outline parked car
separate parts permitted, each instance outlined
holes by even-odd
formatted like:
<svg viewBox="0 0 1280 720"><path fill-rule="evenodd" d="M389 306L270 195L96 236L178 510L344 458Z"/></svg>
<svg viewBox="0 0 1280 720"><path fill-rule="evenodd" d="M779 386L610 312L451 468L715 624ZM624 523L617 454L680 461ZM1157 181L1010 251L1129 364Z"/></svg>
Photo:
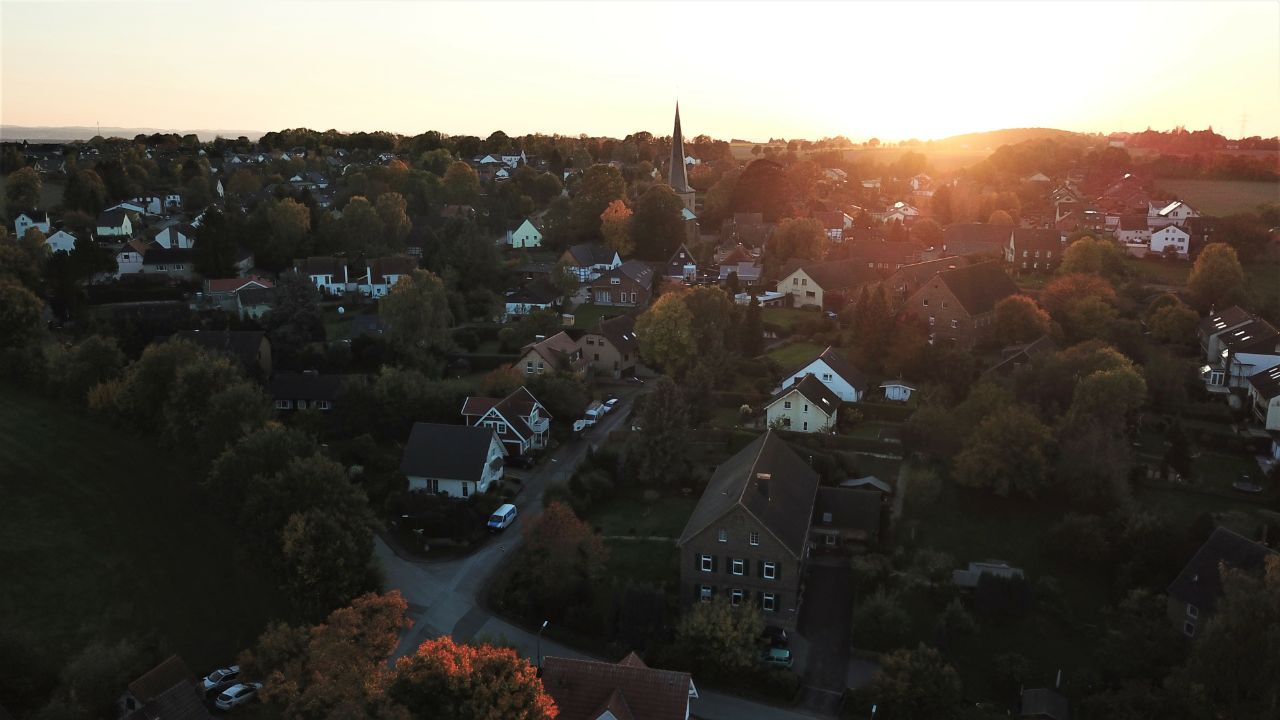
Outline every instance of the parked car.
<svg viewBox="0 0 1280 720"><path fill-rule="evenodd" d="M578 434L594 423L585 419L579 419L574 421L573 428L573 433Z"/></svg>
<svg viewBox="0 0 1280 720"><path fill-rule="evenodd" d="M585 418L589 420L592 425L601 418L608 411L604 409L603 404L597 401L590 404L585 412Z"/></svg>
<svg viewBox="0 0 1280 720"><path fill-rule="evenodd" d="M210 673L202 679L202 685L203 689L206 693L215 687L236 679L240 673L240 668L237 664L224 668L218 669Z"/></svg>
<svg viewBox="0 0 1280 720"><path fill-rule="evenodd" d="M1236 482L1234 482L1232 487L1237 491L1254 494L1262 493L1264 489L1261 485L1254 481L1250 475L1246 473L1240 473Z"/></svg>
<svg viewBox="0 0 1280 720"><path fill-rule="evenodd" d="M775 667L790 668L793 663L792 655L790 649L780 648L771 648L762 655L761 660L764 665L771 667Z"/></svg>
<svg viewBox="0 0 1280 720"><path fill-rule="evenodd" d="M507 467L523 469L528 469L534 467L535 461L532 457L525 455L517 455L506 458L504 462Z"/></svg>
<svg viewBox="0 0 1280 720"><path fill-rule="evenodd" d="M512 524L517 516L517 509L512 503L506 503L497 508L488 520L487 527L490 532L499 532L504 530Z"/></svg>
<svg viewBox="0 0 1280 720"><path fill-rule="evenodd" d="M619 399L615 397L610 397L603 402L603 406L606 413L611 411L618 405Z"/></svg>
<svg viewBox="0 0 1280 720"><path fill-rule="evenodd" d="M776 626L766 626L763 633L764 638L769 642L771 648L784 648L788 647L789 641L788 635L784 629Z"/></svg>
<svg viewBox="0 0 1280 720"><path fill-rule="evenodd" d="M254 700L263 683L239 683L227 689L218 696L215 702L217 708L223 710L229 710Z"/></svg>

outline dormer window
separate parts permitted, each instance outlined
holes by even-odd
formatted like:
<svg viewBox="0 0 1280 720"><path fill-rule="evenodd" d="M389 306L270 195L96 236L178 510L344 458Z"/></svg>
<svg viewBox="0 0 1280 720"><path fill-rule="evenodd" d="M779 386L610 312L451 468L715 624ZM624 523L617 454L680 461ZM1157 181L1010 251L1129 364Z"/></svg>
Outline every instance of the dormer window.
<svg viewBox="0 0 1280 720"><path fill-rule="evenodd" d="M615 277L616 278L611 278L610 281L611 285L620 285L620 279Z"/></svg>

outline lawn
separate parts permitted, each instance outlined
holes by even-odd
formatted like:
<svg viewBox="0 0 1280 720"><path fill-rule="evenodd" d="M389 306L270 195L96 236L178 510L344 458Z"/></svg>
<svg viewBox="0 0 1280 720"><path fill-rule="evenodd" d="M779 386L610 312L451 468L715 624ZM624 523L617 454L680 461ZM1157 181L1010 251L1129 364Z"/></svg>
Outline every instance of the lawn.
<svg viewBox="0 0 1280 720"><path fill-rule="evenodd" d="M607 536L632 536L678 538L699 499L695 496L672 495L662 496L651 502L644 501L641 490L628 488L620 491L611 501L594 505L587 514L585 520Z"/></svg>
<svg viewBox="0 0 1280 720"><path fill-rule="evenodd" d="M365 315L377 315L378 305L373 302L362 306L342 305L344 311L341 315L337 311L338 306L326 307L322 309L322 321L325 329L326 339L331 342L340 340L351 339L353 335L351 326L354 317Z"/></svg>
<svg viewBox="0 0 1280 720"><path fill-rule="evenodd" d="M1229 215L1256 210L1258 205L1280 203L1280 183L1267 182L1186 179L1156 180L1155 186L1157 190L1168 192L1187 202L1200 211L1209 215Z"/></svg>
<svg viewBox="0 0 1280 720"><path fill-rule="evenodd" d="M610 306L589 304L582 304L567 312L574 315L574 327L580 328L593 329L597 327L602 317L607 316L615 316L626 314L626 308L622 308Z"/></svg>
<svg viewBox="0 0 1280 720"><path fill-rule="evenodd" d="M55 668L94 639L110 640L130 635L154 639L159 653L178 652L196 673L231 661L239 651L252 643L269 619L284 617L285 601L271 572L257 563L249 548L240 546L240 533L220 520L196 483L203 471L186 456L157 450L155 442L72 412L62 406L0 386L0 542L0 625L19 632Z"/></svg>
<svg viewBox="0 0 1280 720"><path fill-rule="evenodd" d="M823 346L808 342L795 342L780 346L768 352L766 356L776 361L781 367L790 369L794 368L814 358L824 350Z"/></svg>
<svg viewBox="0 0 1280 720"><path fill-rule="evenodd" d="M624 587L631 583L646 583L670 589L673 594L679 579L679 552L674 542L654 541L605 540L609 554L606 573L618 581L617 586Z"/></svg>

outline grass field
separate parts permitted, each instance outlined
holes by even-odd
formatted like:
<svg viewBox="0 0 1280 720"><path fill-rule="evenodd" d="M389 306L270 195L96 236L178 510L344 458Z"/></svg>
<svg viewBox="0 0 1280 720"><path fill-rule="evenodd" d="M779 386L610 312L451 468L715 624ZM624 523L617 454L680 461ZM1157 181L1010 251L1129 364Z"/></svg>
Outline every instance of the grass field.
<svg viewBox="0 0 1280 720"><path fill-rule="evenodd" d="M59 405L0 386L0 536L0 627L28 633L38 652L56 667L90 642L132 635L155 641L160 653L178 652L195 672L232 661L238 652L253 642L268 620L284 616L285 601L270 572L253 561L252 549L241 546L239 533L219 520L196 484L202 471L185 456L158 451L155 443L69 411Z"/></svg>
<svg viewBox="0 0 1280 720"><path fill-rule="evenodd" d="M784 368L792 368L815 357L823 351L824 347L813 343L805 342L797 342L780 346L770 351L766 355L777 362Z"/></svg>
<svg viewBox="0 0 1280 720"><path fill-rule="evenodd" d="M765 308L760 312L763 323L776 326L780 328L789 329L804 321L817 319L821 316L817 311L789 308Z"/></svg>
<svg viewBox="0 0 1280 720"><path fill-rule="evenodd" d="M568 313L574 315L574 327L580 328L593 329L597 327L601 318L605 316L614 316L625 314L626 308L588 304L580 304Z"/></svg>
<svg viewBox="0 0 1280 720"><path fill-rule="evenodd" d="M1192 267L1192 262L1182 260L1158 258L1136 258L1128 257L1125 261L1129 269L1135 276L1148 283L1175 286L1182 286L1186 284Z"/></svg>
<svg viewBox="0 0 1280 720"><path fill-rule="evenodd" d="M1244 181L1180 179L1168 179L1155 181L1155 189L1173 194L1177 198L1189 203L1203 213L1211 215L1229 215L1256 210L1259 205L1280 203L1280 183Z"/></svg>
<svg viewBox="0 0 1280 720"><path fill-rule="evenodd" d="M587 514L585 520L606 535L678 538L699 499L695 496L664 496L651 503L644 502L640 489L621 490L612 501L595 505Z"/></svg>

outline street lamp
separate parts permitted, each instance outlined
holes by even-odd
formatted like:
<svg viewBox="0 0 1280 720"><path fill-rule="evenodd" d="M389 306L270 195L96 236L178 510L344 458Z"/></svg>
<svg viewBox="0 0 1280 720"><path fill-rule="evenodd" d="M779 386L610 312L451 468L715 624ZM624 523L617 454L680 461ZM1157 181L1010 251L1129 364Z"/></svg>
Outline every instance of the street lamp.
<svg viewBox="0 0 1280 720"><path fill-rule="evenodd" d="M544 620L537 634L537 666L540 672L541 668L542 657L541 650L541 638L543 631L545 631L549 623L549 620Z"/></svg>

